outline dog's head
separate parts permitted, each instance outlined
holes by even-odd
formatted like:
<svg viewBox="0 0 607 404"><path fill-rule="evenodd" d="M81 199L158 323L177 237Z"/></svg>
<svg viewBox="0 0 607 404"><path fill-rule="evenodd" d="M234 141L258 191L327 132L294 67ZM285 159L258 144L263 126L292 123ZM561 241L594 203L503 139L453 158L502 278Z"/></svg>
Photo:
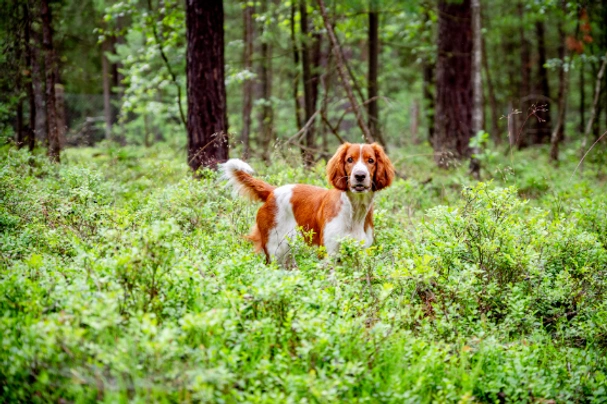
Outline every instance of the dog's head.
<svg viewBox="0 0 607 404"><path fill-rule="evenodd" d="M381 146L375 143L371 144L355 144L345 143L338 148L335 154L329 161L327 165L327 176L331 184L339 190L360 193L371 191L377 191L390 186L395 174L394 167Z"/></svg>

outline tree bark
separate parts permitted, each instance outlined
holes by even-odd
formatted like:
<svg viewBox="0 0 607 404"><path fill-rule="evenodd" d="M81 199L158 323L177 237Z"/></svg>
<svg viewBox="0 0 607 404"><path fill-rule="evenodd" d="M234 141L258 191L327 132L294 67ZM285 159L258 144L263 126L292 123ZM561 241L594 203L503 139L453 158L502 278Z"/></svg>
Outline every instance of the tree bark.
<svg viewBox="0 0 607 404"><path fill-rule="evenodd" d="M329 21L325 5L323 0L318 0L323 21L332 46L332 52L336 62L339 76L348 97L348 99L355 114L357 122L366 142L370 143L374 142L374 139L363 119L357 102L352 91L348 78L344 60L343 60L340 48L331 23Z"/></svg>
<svg viewBox="0 0 607 404"><path fill-rule="evenodd" d="M67 126L66 121L65 100L65 96L64 85L55 82L55 97L56 105L55 105L57 117L57 123L59 142L60 148L63 148L66 142L66 138Z"/></svg>
<svg viewBox="0 0 607 404"><path fill-rule="evenodd" d="M42 67L40 61L41 56L39 51L42 44L38 35L32 35L36 43L32 45L31 49L32 55L32 82L36 107L36 120L34 128L34 135L37 140L46 144L48 144L48 140L46 126L47 118L46 120L45 98L43 84L43 76Z"/></svg>
<svg viewBox="0 0 607 404"><path fill-rule="evenodd" d="M544 122L532 121L531 127L534 131L533 136L529 136L529 144L539 144L546 143L549 141L551 134L551 123L550 102L546 100L550 98L550 93L547 68L545 66L547 58L546 57L545 34L544 23L540 21L536 23L536 29L538 40L538 52L539 58L538 62L539 68L540 94L548 98L544 99L536 100L536 103L544 105L546 104L547 111L543 117ZM527 110L522 110L523 114L527 114Z"/></svg>
<svg viewBox="0 0 607 404"><path fill-rule="evenodd" d="M108 39L105 39L102 45L102 71L103 93L104 105L105 127L105 136L106 140L110 140L113 122L112 121L111 90L110 63L106 55L106 52L109 52L109 43Z"/></svg>
<svg viewBox="0 0 607 404"><path fill-rule="evenodd" d="M531 71L530 48L529 40L525 36L525 30L526 26L523 22L524 18L523 6L522 2L518 2L517 7L519 33L520 47L521 79L519 91L519 108L523 113L520 119L524 119L532 101L529 97L531 94ZM518 147L521 148L529 145L530 141L528 128L522 128L520 135L517 134Z"/></svg>
<svg viewBox="0 0 607 404"><path fill-rule="evenodd" d="M472 120L473 98L471 76L472 60L471 56L472 48L472 33L470 0L454 3L447 0L440 0L438 6L439 17L438 52L436 71L436 107L435 130L433 141L436 162L440 167L447 168L450 164L450 155L459 159L471 156L469 144L472 133Z"/></svg>
<svg viewBox="0 0 607 404"><path fill-rule="evenodd" d="M314 163L314 155L311 150L315 148L315 128L314 121L308 123L316 111L317 98L318 94L318 84L319 78L318 67L320 63L320 36L316 34L309 36L309 23L307 15L307 7L306 0L300 0L300 19L302 38L302 66L304 86L305 122L308 124L305 133L305 141L306 149L302 150L305 167L311 167Z"/></svg>
<svg viewBox="0 0 607 404"><path fill-rule="evenodd" d="M291 1L291 17L290 21L291 35L291 41L295 70L292 78L293 94L293 98L295 105L294 113L295 112L297 128L298 130L303 127L301 112L302 112L301 104L299 98L299 81L300 77L299 70L300 59L295 30L295 23L296 5L295 1Z"/></svg>
<svg viewBox="0 0 607 404"><path fill-rule="evenodd" d="M419 102L416 100L414 100L411 106L410 115L410 132L411 142L416 145L419 144L418 132L419 124Z"/></svg>
<svg viewBox="0 0 607 404"><path fill-rule="evenodd" d="M580 62L580 86L579 84L580 91L579 114L580 118L579 127L579 133L584 133L585 117L585 80L584 69L585 65L582 59Z"/></svg>
<svg viewBox="0 0 607 404"><path fill-rule="evenodd" d="M594 97L589 119L587 123L582 144L582 153L584 153L590 134L592 131L597 114L597 110L600 96L601 92L601 85L607 64L607 52L603 58L599 71L596 78Z"/></svg>
<svg viewBox="0 0 607 404"><path fill-rule="evenodd" d="M186 27L187 49L186 69L187 77L188 111L187 127L188 137L188 163L193 171L197 171L201 166L216 169L218 163L228 159L228 129L224 66L224 36L223 23L224 17L222 0L211 0L204 2L193 0L186 0Z"/></svg>
<svg viewBox="0 0 607 404"><path fill-rule="evenodd" d="M55 58L53 45L52 28L52 20L51 11L48 4L48 0L41 0L41 11L43 35L43 46L45 54L46 90L46 105L47 119L48 141L48 154L51 162L60 162L60 145L56 106L55 83Z"/></svg>
<svg viewBox="0 0 607 404"><path fill-rule="evenodd" d="M261 134L262 157L265 163L269 165L271 158L271 145L274 139L274 132L273 123L274 115L271 97L272 97L272 45L269 41L266 36L262 34L261 57L261 72L260 77L261 83L263 104L260 117L260 124L262 135ZM269 0L262 0L262 14L266 14L268 10L268 4ZM268 28L264 25L264 31Z"/></svg>
<svg viewBox="0 0 607 404"><path fill-rule="evenodd" d="M471 75L473 103L471 123L472 127L472 136L476 136L483 128L483 102L482 98L483 93L482 86L482 43L481 20L481 7L480 0L471 0L472 32L472 58ZM474 156L479 154L481 150L477 147L473 147L470 163L470 172L475 179L479 179L481 166L479 160Z"/></svg>
<svg viewBox="0 0 607 404"><path fill-rule="evenodd" d="M486 48L486 44L483 37L482 45L483 67L485 74L488 91L490 105L492 125L491 136L495 144L500 145L502 142L499 125L499 115L496 97L492 79L491 77L489 64L487 56Z"/></svg>
<svg viewBox="0 0 607 404"><path fill-rule="evenodd" d="M29 79L26 84L29 103L29 129L25 140L28 145L29 151L32 152L35 146L35 133L37 110L34 90L33 85L33 56L31 40L31 17L29 13L29 4L23 4L24 24L25 24L24 33L26 62L26 68L30 70Z"/></svg>
<svg viewBox="0 0 607 404"><path fill-rule="evenodd" d="M559 145L564 139L564 122L566 111L566 103L568 74L565 70L565 59L566 55L565 44L566 39L562 21L558 20L557 27L559 35L558 56L561 60L562 63L559 70L558 110L558 116L556 125L551 135L551 143L550 156L553 161L558 161L559 155Z"/></svg>
<svg viewBox="0 0 607 404"><path fill-rule="evenodd" d="M241 136L241 142L243 146L243 156L246 160L250 155L250 144L251 121L253 93L253 79L247 78L243 84L243 128ZM244 52L243 57L244 67L247 72L252 72L253 40L253 19L254 7L247 1L243 10L244 34Z"/></svg>
<svg viewBox="0 0 607 404"><path fill-rule="evenodd" d="M380 138L379 132L380 132L377 97L378 93L378 83L377 85L378 73L379 39L378 37L379 15L377 11L377 5L375 0L370 0L370 10L368 14L369 21L368 38L369 51L368 68L368 90L367 94L368 124L370 132L374 138Z"/></svg>

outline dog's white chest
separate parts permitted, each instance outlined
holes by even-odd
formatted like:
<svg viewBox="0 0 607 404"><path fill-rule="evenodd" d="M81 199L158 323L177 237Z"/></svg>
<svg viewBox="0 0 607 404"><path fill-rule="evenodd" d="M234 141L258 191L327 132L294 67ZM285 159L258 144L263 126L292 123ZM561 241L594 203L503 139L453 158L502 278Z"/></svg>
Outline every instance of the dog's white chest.
<svg viewBox="0 0 607 404"><path fill-rule="evenodd" d="M338 215L326 224L323 233L323 242L329 254L336 253L339 249L339 244L342 239L346 237L350 237L356 240L363 241L365 249L373 243L373 231L371 227L365 232L365 219L372 203L373 195L369 193L363 194L356 194L349 197L345 191L341 196L341 206Z"/></svg>

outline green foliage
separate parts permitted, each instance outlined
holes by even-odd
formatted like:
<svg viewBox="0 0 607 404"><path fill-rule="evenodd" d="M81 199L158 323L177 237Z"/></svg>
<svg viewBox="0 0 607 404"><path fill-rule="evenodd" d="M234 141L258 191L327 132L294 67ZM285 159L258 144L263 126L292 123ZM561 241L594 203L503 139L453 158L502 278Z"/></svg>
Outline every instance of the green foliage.
<svg viewBox="0 0 607 404"><path fill-rule="evenodd" d="M0 174L0 401L186 401L254 402L311 401L462 402L605 401L607 331L606 275L607 265L607 206L601 197L606 187L597 177L597 168L589 163L579 177L568 180L576 162L567 160L556 170L537 156L546 150L526 150L516 166L499 154L488 171L496 178L490 183L471 183L462 166L446 175L434 168L426 148L391 151L399 171L409 176L376 196L376 244L364 251L354 240L345 241L338 256L328 258L299 238L291 241L297 266L289 270L265 264L244 238L254 220L256 206L232 197L210 170L193 180L176 149L161 145L147 149L106 144L96 149L67 150L61 165L49 165L45 156L31 156L23 151L3 150ZM253 161L261 177L274 184L302 182L325 186L322 163L307 173L278 157L271 168ZM531 191L529 177L544 180Z"/></svg>

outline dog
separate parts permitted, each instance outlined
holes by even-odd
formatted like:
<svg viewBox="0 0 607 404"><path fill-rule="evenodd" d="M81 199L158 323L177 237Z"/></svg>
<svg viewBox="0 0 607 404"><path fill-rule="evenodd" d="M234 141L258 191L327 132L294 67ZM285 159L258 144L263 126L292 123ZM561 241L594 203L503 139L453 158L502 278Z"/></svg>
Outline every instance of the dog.
<svg viewBox="0 0 607 404"><path fill-rule="evenodd" d="M253 242L257 252L264 252L267 264L274 259L280 264L286 264L289 253L288 239L295 237L298 228L302 228L305 233L311 232L311 237L306 239L314 245L325 247L328 254L334 254L339 251L340 240L347 236L362 242L366 248L372 244L374 239L373 216L373 201L375 192L390 186L395 176L395 171L393 165L379 144L357 144L343 143L327 164L326 171L328 180L336 189L326 189L305 184L287 185L276 187L252 176L254 170L246 163L239 159L231 159L220 166L222 176L237 194L250 200L264 202L257 213L256 222L247 238Z"/></svg>

